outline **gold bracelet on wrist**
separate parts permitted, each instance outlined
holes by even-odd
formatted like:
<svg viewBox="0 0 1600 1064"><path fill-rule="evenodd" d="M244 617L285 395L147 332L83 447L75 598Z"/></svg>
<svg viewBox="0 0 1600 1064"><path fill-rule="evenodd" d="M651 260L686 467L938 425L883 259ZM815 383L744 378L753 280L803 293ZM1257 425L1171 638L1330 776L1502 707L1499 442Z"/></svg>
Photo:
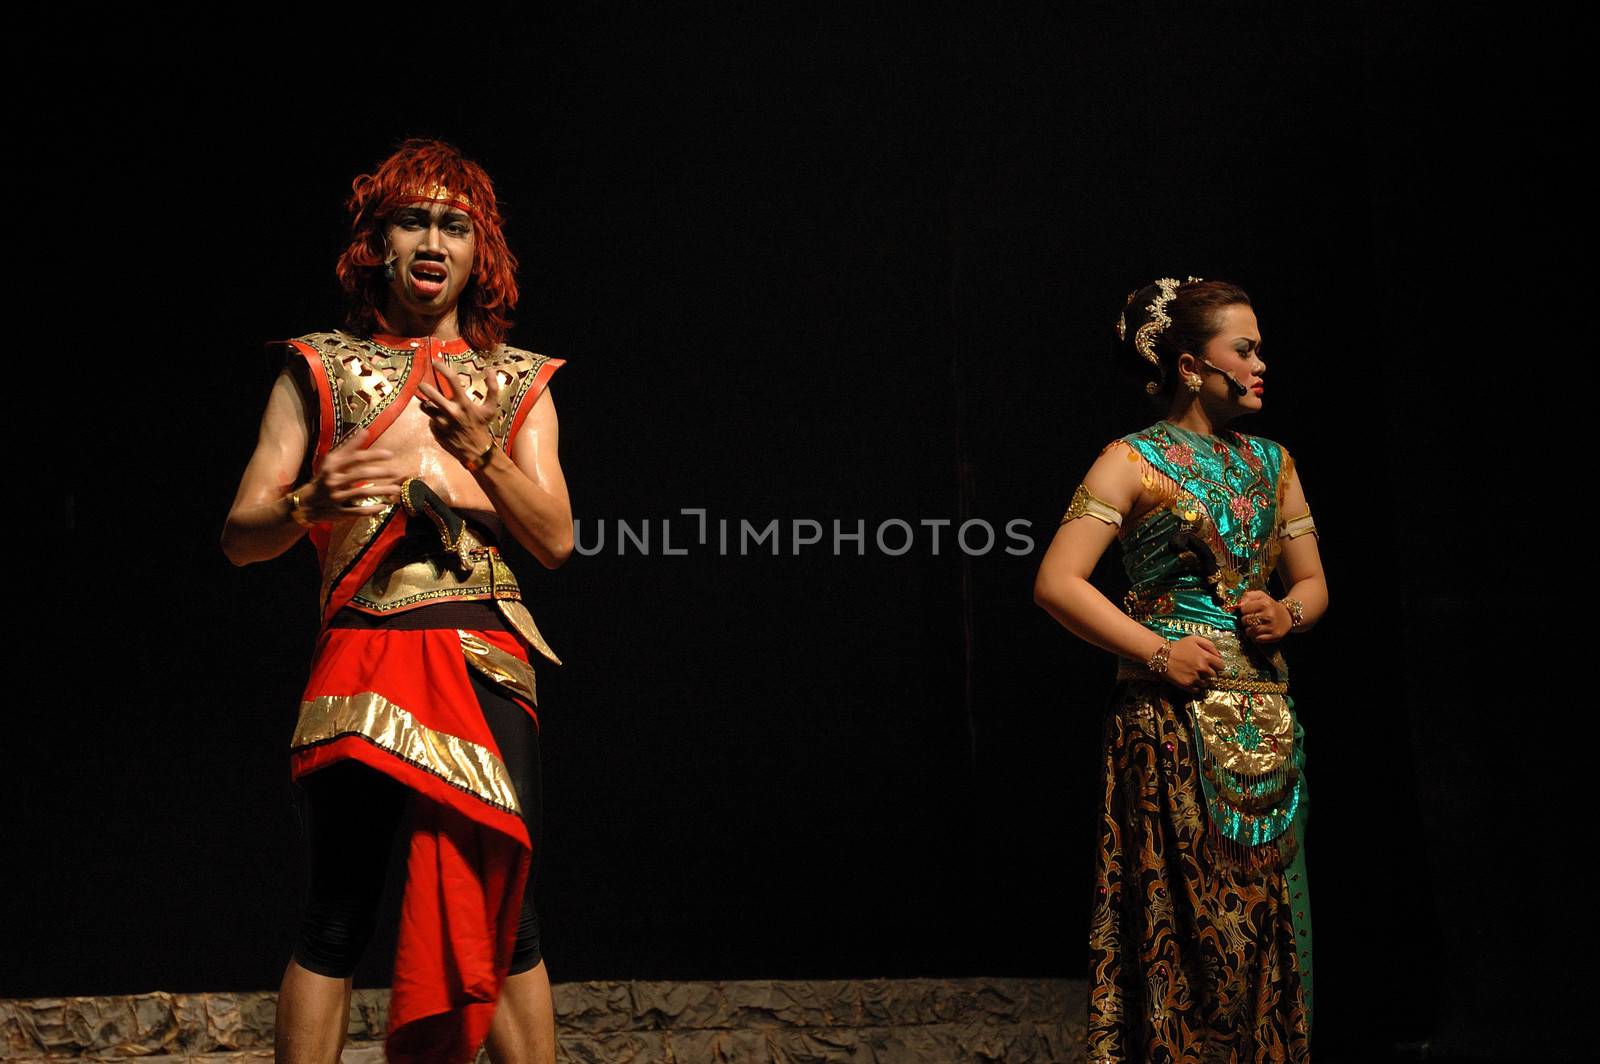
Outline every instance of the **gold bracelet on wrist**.
<svg viewBox="0 0 1600 1064"><path fill-rule="evenodd" d="M485 467L489 462L496 447L493 438L480 454L467 460L464 464L468 472L477 472Z"/></svg>
<svg viewBox="0 0 1600 1064"><path fill-rule="evenodd" d="M1286 596L1278 601L1289 611L1291 618L1291 632L1298 631L1303 623L1303 603L1297 598Z"/></svg>
<svg viewBox="0 0 1600 1064"><path fill-rule="evenodd" d="M1147 671L1157 675L1166 675L1168 664L1173 645L1173 640L1164 640L1161 646L1150 656L1145 665Z"/></svg>
<svg viewBox="0 0 1600 1064"><path fill-rule="evenodd" d="M306 509L300 498L300 492L296 490L290 492L286 497L289 504L289 515L296 524L306 529L312 528L315 524L306 513Z"/></svg>

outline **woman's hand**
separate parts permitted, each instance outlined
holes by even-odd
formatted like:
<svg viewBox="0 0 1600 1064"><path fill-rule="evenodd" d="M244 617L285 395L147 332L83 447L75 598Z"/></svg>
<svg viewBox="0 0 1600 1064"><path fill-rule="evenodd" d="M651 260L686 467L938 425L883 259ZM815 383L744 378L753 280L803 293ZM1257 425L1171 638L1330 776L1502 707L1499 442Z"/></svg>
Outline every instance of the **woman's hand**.
<svg viewBox="0 0 1600 1064"><path fill-rule="evenodd" d="M1268 645L1282 640L1293 628L1293 619L1287 607L1264 591L1251 589L1242 596L1236 609L1239 615L1243 633L1253 642L1259 645Z"/></svg>
<svg viewBox="0 0 1600 1064"><path fill-rule="evenodd" d="M1190 635L1173 642L1164 677L1170 682L1180 687L1191 690L1203 687L1222 672L1226 662L1211 640L1200 636Z"/></svg>
<svg viewBox="0 0 1600 1064"><path fill-rule="evenodd" d="M362 430L328 453L314 478L297 491L302 518L315 524L382 512L398 498L401 486L409 471L405 464L396 460L392 451L377 449L364 450L363 446L370 437L370 430ZM385 501L374 502L374 497Z"/></svg>
<svg viewBox="0 0 1600 1064"><path fill-rule="evenodd" d="M421 382L418 389L424 400L420 406L429 419L432 433L443 448L470 470L475 471L494 443L489 424L499 412L500 385L498 372L491 367L486 374L486 400L481 404L473 404L457 385L453 387L455 398L448 398L435 386L425 381ZM455 381L455 372L448 364L436 359L431 365L436 375Z"/></svg>

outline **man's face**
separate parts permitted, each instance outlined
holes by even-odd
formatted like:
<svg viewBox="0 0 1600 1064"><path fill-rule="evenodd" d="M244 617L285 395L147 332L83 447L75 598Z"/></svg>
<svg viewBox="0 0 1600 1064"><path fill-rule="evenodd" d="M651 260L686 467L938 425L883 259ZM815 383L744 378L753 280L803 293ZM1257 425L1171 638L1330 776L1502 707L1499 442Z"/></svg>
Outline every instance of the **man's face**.
<svg viewBox="0 0 1600 1064"><path fill-rule="evenodd" d="M401 306L426 314L440 314L455 305L471 276L475 260L476 236L470 216L451 204L421 202L398 208L388 223L386 233L395 268L395 277L390 283L391 295Z"/></svg>

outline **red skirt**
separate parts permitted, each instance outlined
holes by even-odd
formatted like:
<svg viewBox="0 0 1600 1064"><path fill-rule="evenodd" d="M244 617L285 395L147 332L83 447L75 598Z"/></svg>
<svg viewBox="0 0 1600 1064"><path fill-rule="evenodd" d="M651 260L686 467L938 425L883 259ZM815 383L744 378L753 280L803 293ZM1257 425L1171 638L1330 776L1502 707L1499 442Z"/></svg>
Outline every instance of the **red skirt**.
<svg viewBox="0 0 1600 1064"><path fill-rule="evenodd" d="M407 785L422 799L415 807L396 950L386 1053L390 1061L471 1061L486 1037L510 961L531 855L531 843L515 789L478 702L468 670L473 667L502 682L531 715L531 670L526 691L505 676L528 669L526 651L516 635L502 631L355 629L333 627L323 631L290 752L295 779L339 761L353 758Z"/></svg>

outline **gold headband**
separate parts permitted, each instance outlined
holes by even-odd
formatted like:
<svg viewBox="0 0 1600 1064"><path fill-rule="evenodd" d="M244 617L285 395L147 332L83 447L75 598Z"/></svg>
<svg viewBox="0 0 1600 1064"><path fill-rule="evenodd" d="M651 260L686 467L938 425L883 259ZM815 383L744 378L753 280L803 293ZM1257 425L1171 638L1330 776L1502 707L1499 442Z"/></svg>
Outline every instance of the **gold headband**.
<svg viewBox="0 0 1600 1064"><path fill-rule="evenodd" d="M1154 395L1159 391L1163 375L1158 357L1154 349L1155 340L1171 323L1165 307L1173 299L1180 284L1197 282L1204 279L1190 275L1185 283L1172 278L1160 278L1153 283L1159 290L1155 298L1146 308L1148 320L1139 327L1135 334L1134 345L1137 353L1157 369L1157 380L1148 382L1145 387L1147 394ZM1137 294L1136 290L1127 297L1123 314L1119 316L1116 327L1119 340L1125 340L1127 331L1126 310Z"/></svg>
<svg viewBox="0 0 1600 1064"><path fill-rule="evenodd" d="M402 201L409 202L420 200L449 203L463 207L470 212L476 209L467 194L455 192L445 185L436 183L430 186L414 186L403 191L398 198Z"/></svg>

